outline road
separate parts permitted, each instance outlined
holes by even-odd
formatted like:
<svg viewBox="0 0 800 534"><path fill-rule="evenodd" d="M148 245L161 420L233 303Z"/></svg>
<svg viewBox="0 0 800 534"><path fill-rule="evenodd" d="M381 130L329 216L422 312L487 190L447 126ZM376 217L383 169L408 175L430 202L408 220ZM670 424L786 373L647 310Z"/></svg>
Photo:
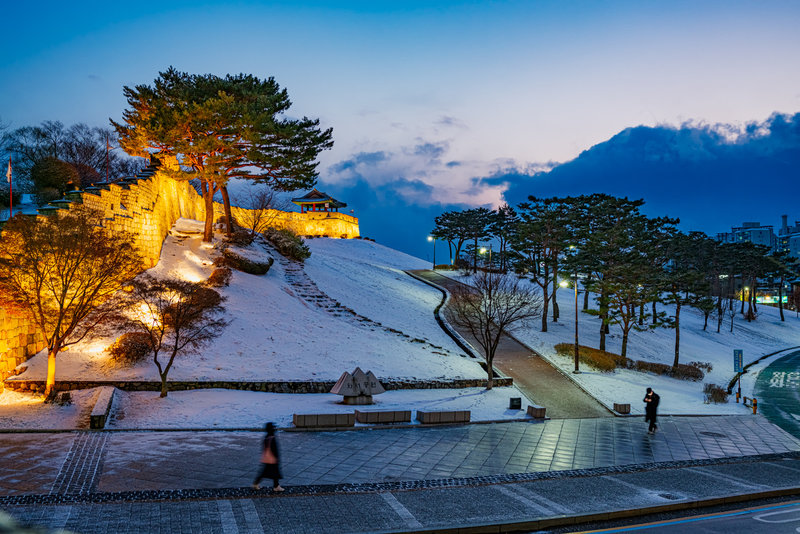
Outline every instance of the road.
<svg viewBox="0 0 800 534"><path fill-rule="evenodd" d="M581 531L585 533L597 533L646 532L650 534L681 534L688 532L711 534L748 534L766 532L773 534L795 534L800 531L800 500L787 503L750 508L744 508L713 514L697 516L689 516L663 521L624 526L598 530Z"/></svg>
<svg viewBox="0 0 800 534"><path fill-rule="evenodd" d="M612 413L545 360L540 355L511 336L504 335L498 347L494 361L494 367L507 376L512 377L515 385L530 399L536 404L546 407L548 416L555 419L574 418L611 417ZM421 270L412 272L430 283L448 291L461 283L431 270ZM456 330L475 347L479 346L469 332L456 326L453 321L448 321ZM447 309L444 314L447 319Z"/></svg>
<svg viewBox="0 0 800 534"><path fill-rule="evenodd" d="M776 360L760 372L755 385L754 396L759 401L758 410L769 420L796 437L800 437L800 351L795 351Z"/></svg>

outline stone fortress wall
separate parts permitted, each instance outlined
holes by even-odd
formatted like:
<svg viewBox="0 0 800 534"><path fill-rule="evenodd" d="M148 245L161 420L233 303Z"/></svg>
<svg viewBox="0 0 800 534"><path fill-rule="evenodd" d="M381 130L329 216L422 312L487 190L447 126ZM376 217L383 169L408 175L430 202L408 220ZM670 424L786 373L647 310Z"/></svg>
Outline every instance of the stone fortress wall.
<svg viewBox="0 0 800 534"><path fill-rule="evenodd" d="M144 259L144 269L152 267L158 262L163 242L172 226L180 217L204 220L204 203L202 198L188 182L170 179L158 172L144 171L135 177L68 195L67 199L54 202L55 206L39 210L45 214L48 210L67 209L79 203L104 213L104 226L115 232L128 232L132 234ZM47 346L44 337L23 312L0 305L0 391L2 391L2 381L13 373L14 368ZM299 235L356 238L360 237L358 219L350 215L333 212L320 212L304 213L270 210L266 217L272 227L290 229ZM232 214L235 220L248 220L247 209L232 206ZM223 215L223 205L214 202L215 220Z"/></svg>

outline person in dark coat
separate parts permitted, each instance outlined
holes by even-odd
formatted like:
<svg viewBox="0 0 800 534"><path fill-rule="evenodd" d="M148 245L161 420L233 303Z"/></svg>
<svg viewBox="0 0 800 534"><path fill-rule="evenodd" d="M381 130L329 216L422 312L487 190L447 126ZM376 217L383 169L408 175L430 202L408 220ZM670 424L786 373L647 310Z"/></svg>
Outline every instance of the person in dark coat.
<svg viewBox="0 0 800 534"><path fill-rule="evenodd" d="M281 492L285 490L278 484L281 477L279 469L279 451L277 441L275 434L275 426L272 422L268 422L265 427L266 433L263 444L263 450L261 460L261 469L252 486L256 490L260 489L260 481L264 478L271 478L273 481L273 492Z"/></svg>
<svg viewBox="0 0 800 534"><path fill-rule="evenodd" d="M646 391L646 396L644 397L645 407L645 422L649 422L649 426L648 433L654 434L657 428L656 422L657 418L657 409L661 398L652 389L648 387Z"/></svg>

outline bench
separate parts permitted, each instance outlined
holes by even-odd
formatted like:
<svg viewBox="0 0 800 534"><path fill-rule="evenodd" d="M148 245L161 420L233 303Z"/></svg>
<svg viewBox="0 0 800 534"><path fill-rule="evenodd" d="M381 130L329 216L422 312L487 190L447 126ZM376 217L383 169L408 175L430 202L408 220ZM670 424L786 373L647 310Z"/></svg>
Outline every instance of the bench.
<svg viewBox="0 0 800 534"><path fill-rule="evenodd" d="M114 395L116 388L109 386L103 386L99 388L101 390L90 416L90 429L103 429L106 423L113 403Z"/></svg>
<svg viewBox="0 0 800 534"><path fill-rule="evenodd" d="M341 414L293 414L293 423L295 427L302 428L346 427L353 427L355 423L355 414L351 413L345 413Z"/></svg>
<svg viewBox="0 0 800 534"><path fill-rule="evenodd" d="M437 424L460 423L469 422L471 413L469 410L457 411L423 411L417 410L417 414L416 419L423 424Z"/></svg>
<svg viewBox="0 0 800 534"><path fill-rule="evenodd" d="M529 405L527 409L527 415L534 418L539 419L546 419L546 408L541 406L535 405Z"/></svg>
<svg viewBox="0 0 800 534"><path fill-rule="evenodd" d="M396 423L411 422L411 410L399 410L393 411L389 410L383 411L365 411L355 410L355 418L360 423L373 424Z"/></svg>
<svg viewBox="0 0 800 534"><path fill-rule="evenodd" d="M627 415L625 414L630 414L630 404L628 403L623 404L621 403L614 403L613 405L614 411L615 411L620 414Z"/></svg>

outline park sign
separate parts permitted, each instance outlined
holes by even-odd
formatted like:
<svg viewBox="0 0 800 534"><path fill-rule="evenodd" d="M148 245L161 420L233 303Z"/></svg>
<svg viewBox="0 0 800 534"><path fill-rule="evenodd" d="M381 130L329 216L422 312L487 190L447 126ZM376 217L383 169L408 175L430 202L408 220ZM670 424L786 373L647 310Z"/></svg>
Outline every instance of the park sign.
<svg viewBox="0 0 800 534"><path fill-rule="evenodd" d="M734 372L739 373L743 372L743 349L734 349L733 353L734 359Z"/></svg>

